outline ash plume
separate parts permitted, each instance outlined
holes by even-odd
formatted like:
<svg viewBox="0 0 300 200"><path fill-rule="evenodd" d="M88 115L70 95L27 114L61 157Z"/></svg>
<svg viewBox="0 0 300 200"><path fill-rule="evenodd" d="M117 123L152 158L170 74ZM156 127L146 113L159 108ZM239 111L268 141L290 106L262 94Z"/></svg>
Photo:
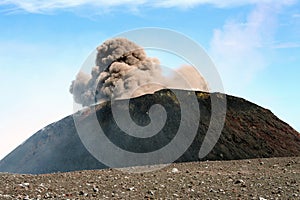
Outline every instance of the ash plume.
<svg viewBox="0 0 300 200"><path fill-rule="evenodd" d="M193 67L189 65L184 65L179 68L175 70L175 72L171 77L167 79L168 81L168 87L170 88L185 89L202 91L209 92L208 84L207 84L205 80L197 70Z"/></svg>
<svg viewBox="0 0 300 200"><path fill-rule="evenodd" d="M93 67L90 75L83 72L79 72L76 78L72 83L70 87L70 91L73 95L75 102L80 104L83 106L87 106L95 103L113 99L131 98L154 92L163 88L169 88L190 89L208 91L207 85L203 77L191 66L184 66L174 71L171 76L163 76L159 60L156 58L152 58L147 56L143 48L132 42L124 38L116 38L114 39L108 40L98 47L97 48L97 55L95 63L96 65Z"/></svg>

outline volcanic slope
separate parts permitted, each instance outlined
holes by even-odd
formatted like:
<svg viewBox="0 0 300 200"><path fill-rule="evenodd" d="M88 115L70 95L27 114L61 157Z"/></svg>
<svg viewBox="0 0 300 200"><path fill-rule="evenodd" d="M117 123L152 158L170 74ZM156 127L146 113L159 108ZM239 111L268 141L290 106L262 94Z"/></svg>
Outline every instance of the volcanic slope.
<svg viewBox="0 0 300 200"><path fill-rule="evenodd" d="M216 93L208 94L210 93L181 90L176 91L187 98L191 95L196 95L201 115L200 121L193 121L193 118L187 119L190 124L198 124L198 130L196 136L188 149L174 162L184 162L206 160L231 160L257 158L280 157L300 156L300 134L287 124L279 119L270 111L248 101L244 99L227 95ZM44 173L63 172L107 168L107 166L96 159L89 153L81 141L76 129L72 114L40 130L0 161L0 172L21 173L40 174ZM161 131L149 140L145 140L130 136L124 133L116 124L113 117L111 107L111 102L105 102L97 105L95 110L98 121L108 138L115 144L128 151L141 152L150 152L160 148L169 143L176 135L181 119L181 112L178 100L172 90L164 89L151 94L144 95L130 100L129 111L134 122L139 125L144 126L150 123L150 119L148 115L149 108L155 104L159 104L163 106L167 113L167 119L165 124ZM198 154L209 125L211 117L211 99L214 95L217 101L226 98L227 104L227 109L225 123L219 139L217 143L209 154L200 160ZM80 111L76 114L81 116L85 119L91 118L91 113ZM126 100L119 100L114 103L121 102Z"/></svg>

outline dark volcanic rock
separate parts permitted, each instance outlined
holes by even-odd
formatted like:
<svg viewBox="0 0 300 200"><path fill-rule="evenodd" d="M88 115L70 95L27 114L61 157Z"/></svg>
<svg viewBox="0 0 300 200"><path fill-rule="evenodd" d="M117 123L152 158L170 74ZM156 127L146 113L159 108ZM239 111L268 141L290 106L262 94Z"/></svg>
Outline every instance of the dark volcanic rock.
<svg viewBox="0 0 300 200"><path fill-rule="evenodd" d="M242 159L266 157L300 156L300 134L287 124L279 119L268 110L254 104L243 99L227 95L227 108L226 119L224 127L218 142L211 152L201 160L221 160ZM95 159L85 148L80 139L76 130L72 115L46 127L35 134L0 161L0 172L25 173L43 173L62 172L89 169L97 169L106 168L106 166ZM149 139L130 137L119 129L112 116L111 107L111 103L107 102L97 106L96 113L98 120L106 135L113 143L126 150L139 153L150 152L160 148L169 143L176 134L181 120L181 115L180 106L174 94L169 90L161 90L152 95L146 95L130 100L130 113L132 118L138 125L143 126L147 125L151 121L147 113L150 107L155 104L160 104L167 110L167 119L165 125L159 133ZM188 123L198 123L199 125L197 134L192 144L188 149L176 162L199 161L198 154L204 137L207 131L211 115L211 95L219 95L200 92L196 92L197 97L201 114L200 122L190 121ZM183 94L187 96L195 93L190 91L179 91ZM92 115L82 112L82 118L87 119Z"/></svg>

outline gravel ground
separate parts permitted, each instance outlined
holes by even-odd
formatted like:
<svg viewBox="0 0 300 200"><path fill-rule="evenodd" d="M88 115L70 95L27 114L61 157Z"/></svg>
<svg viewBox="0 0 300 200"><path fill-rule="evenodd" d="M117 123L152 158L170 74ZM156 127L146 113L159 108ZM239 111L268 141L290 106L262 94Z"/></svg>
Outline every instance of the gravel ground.
<svg viewBox="0 0 300 200"><path fill-rule="evenodd" d="M300 157L292 157L288 158L277 158L229 161L211 161L173 164L157 171L140 173L128 173L115 169L82 171L76 172L35 175L0 174L0 199L189 199L257 199L261 200L268 199L300 199Z"/></svg>

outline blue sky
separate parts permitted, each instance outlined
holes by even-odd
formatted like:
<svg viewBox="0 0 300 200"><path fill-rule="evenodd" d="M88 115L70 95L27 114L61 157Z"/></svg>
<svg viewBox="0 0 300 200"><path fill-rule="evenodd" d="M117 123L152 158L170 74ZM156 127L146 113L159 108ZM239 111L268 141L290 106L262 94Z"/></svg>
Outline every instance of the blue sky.
<svg viewBox="0 0 300 200"><path fill-rule="evenodd" d="M300 2L291 0L282 2L275 0L233 0L229 1L211 0L193 0L189 1L177 0L172 1L168 0L156 1L140 0L112 1L80 0L45 1L31 0L20 1L14 0L1 0L0 5L0 76L1 80L0 89L1 93L0 132L1 143L0 150L0 159L34 133L48 124L58 120L72 113L73 105L72 97L68 91L70 83L91 51L105 40L121 32L136 28L149 27L158 27L171 29L183 33L203 46L214 61L221 76L226 93L245 98L270 110L300 132L299 103L300 95L299 91L300 59Z"/></svg>

